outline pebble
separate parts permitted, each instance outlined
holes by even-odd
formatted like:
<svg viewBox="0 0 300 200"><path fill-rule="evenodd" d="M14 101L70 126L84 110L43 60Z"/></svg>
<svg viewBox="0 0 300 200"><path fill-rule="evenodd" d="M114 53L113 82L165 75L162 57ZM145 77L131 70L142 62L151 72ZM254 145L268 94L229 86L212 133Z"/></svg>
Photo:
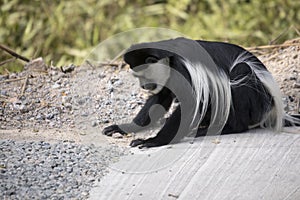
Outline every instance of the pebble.
<svg viewBox="0 0 300 200"><path fill-rule="evenodd" d="M0 81L1 81L5 80L9 78L9 75L7 74L3 75L0 75Z"/></svg>
<svg viewBox="0 0 300 200"><path fill-rule="evenodd" d="M16 73L12 73L10 74L9 75L9 79L13 79L17 78L17 74Z"/></svg>
<svg viewBox="0 0 300 200"><path fill-rule="evenodd" d="M0 90L0 95L7 96L8 96L8 95L7 91L3 90Z"/></svg>
<svg viewBox="0 0 300 200"><path fill-rule="evenodd" d="M54 114L52 113L50 113L46 115L46 119L50 120L54 118Z"/></svg>
<svg viewBox="0 0 300 200"><path fill-rule="evenodd" d="M114 133L112 136L112 138L117 139L119 139L123 138L123 135L119 133Z"/></svg>
<svg viewBox="0 0 300 200"><path fill-rule="evenodd" d="M61 87L61 85L57 83L56 82L53 86L52 84L52 89L57 89Z"/></svg>
<svg viewBox="0 0 300 200"><path fill-rule="evenodd" d="M300 88L300 82L296 82L294 85L294 88Z"/></svg>
<svg viewBox="0 0 300 200"><path fill-rule="evenodd" d="M96 121L92 121L92 127L96 127L98 124L98 122Z"/></svg>

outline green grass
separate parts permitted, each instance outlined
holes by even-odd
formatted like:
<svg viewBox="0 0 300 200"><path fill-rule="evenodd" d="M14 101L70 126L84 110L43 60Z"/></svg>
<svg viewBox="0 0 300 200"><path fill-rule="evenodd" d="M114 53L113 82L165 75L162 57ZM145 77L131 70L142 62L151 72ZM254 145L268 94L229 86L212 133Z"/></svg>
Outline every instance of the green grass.
<svg viewBox="0 0 300 200"><path fill-rule="evenodd" d="M29 58L43 57L49 65L51 60L57 66L64 65L70 63L80 64L89 51L96 45L107 38L121 32L140 27L158 27L169 28L180 32L194 39L216 40L233 42L245 46L253 46L265 44L276 43L299 36L300 8L300 1L290 0L225 0L204 0L200 1L190 0L123 0L113 1L109 0L63 1L55 0L51 1L13 0L0 0L0 43ZM0 62L7 58L3 51L0 51ZM0 69L7 68L13 64L0 65Z"/></svg>

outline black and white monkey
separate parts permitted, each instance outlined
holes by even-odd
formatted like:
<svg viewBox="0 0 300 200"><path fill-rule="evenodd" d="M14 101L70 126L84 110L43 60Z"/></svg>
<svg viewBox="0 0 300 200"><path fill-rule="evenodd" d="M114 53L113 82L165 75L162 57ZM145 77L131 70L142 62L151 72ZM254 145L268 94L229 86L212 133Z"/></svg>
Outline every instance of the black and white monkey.
<svg viewBox="0 0 300 200"><path fill-rule="evenodd" d="M281 94L277 85L272 76L261 61L251 53L239 46L227 43L192 40L185 38L177 38L169 40L147 43L142 43L131 46L124 55L125 62L130 65L134 76L139 78L141 87L152 94L146 102L144 106L131 123L127 124L107 126L102 132L109 136L117 132L123 134L140 131L151 126L164 117L165 113L170 109L172 103L176 98L179 103L177 107L166 121L155 137L144 139L134 139L129 146L150 147L159 146L177 142L187 135L202 136L206 135L240 133L256 127L271 128L276 131L281 131L284 125L299 124L299 119L288 115L284 113Z"/></svg>

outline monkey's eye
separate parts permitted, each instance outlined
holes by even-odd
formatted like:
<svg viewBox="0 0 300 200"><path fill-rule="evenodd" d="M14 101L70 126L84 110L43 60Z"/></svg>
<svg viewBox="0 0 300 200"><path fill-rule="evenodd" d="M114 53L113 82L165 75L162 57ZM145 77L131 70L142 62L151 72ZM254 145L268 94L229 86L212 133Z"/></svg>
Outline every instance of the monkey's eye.
<svg viewBox="0 0 300 200"><path fill-rule="evenodd" d="M151 63L155 63L159 60L157 58L153 57L149 56L151 57L147 57L145 60L146 65L147 64Z"/></svg>

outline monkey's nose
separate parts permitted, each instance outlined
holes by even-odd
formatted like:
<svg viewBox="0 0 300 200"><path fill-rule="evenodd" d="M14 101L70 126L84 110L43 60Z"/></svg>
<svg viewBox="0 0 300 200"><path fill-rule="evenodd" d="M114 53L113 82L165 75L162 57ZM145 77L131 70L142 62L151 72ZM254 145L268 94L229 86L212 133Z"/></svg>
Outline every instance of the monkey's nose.
<svg viewBox="0 0 300 200"><path fill-rule="evenodd" d="M152 90L156 89L157 85L154 83L148 83L141 86L141 87L146 90Z"/></svg>

